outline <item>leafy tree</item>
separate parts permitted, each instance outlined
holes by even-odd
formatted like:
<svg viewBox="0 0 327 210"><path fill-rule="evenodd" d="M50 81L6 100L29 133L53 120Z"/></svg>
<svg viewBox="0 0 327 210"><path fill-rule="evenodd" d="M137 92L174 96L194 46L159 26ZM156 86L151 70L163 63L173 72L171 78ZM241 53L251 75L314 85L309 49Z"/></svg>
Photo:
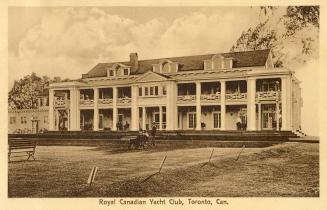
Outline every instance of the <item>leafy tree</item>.
<svg viewBox="0 0 327 210"><path fill-rule="evenodd" d="M61 80L61 78L60 77L56 77L51 80L48 76L39 77L34 72L30 75L27 75L23 78L19 80L14 82L14 84L12 88L8 94L8 102L9 108L14 109L30 109L37 108L37 96L44 92L44 91L48 86L50 82L54 82L69 81L69 79Z"/></svg>
<svg viewBox="0 0 327 210"><path fill-rule="evenodd" d="M270 19L274 17L274 11L279 8L270 6L266 7L260 7L259 19L263 11L267 19L263 22L254 27L249 28L247 31L243 31L241 35L236 42L231 48L231 51L240 51L264 49L271 48L275 67L282 67L286 56L283 54L282 50L280 50L285 42L289 42L292 38L296 39L301 38L300 46L302 44L302 54L307 55L312 54L314 49L313 44L315 39L312 37L298 35L301 30L310 26L319 29L319 6L290 6L286 8L286 12L283 16L279 17L278 23L283 25L284 30L281 32L270 26Z"/></svg>

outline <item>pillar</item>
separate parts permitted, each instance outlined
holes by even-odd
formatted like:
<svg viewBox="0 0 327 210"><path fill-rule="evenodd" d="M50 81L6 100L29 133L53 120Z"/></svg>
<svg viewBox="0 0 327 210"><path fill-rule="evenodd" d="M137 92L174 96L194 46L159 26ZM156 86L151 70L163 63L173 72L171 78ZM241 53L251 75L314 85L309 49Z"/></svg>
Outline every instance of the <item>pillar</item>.
<svg viewBox="0 0 327 210"><path fill-rule="evenodd" d="M281 94L282 110L282 130L291 130L291 89L290 85L291 85L290 77L288 75L287 77L283 77L281 78L282 82Z"/></svg>
<svg viewBox="0 0 327 210"><path fill-rule="evenodd" d="M224 130L226 130L226 125L225 127L226 123L225 124L226 120L226 112L225 97L226 87L226 83L223 79L221 82L220 80L221 90L221 104L220 102L221 106L221 128L219 129Z"/></svg>
<svg viewBox="0 0 327 210"><path fill-rule="evenodd" d="M201 84L200 82L196 82L196 130L201 130Z"/></svg>
<svg viewBox="0 0 327 210"><path fill-rule="evenodd" d="M256 117L255 100L256 90L256 79L254 78L248 78L247 83L247 130L256 130L256 125L255 121Z"/></svg>
<svg viewBox="0 0 327 210"><path fill-rule="evenodd" d="M146 128L146 107L142 107L142 129L145 130Z"/></svg>
<svg viewBox="0 0 327 210"><path fill-rule="evenodd" d="M94 113L93 128L94 131L98 131L99 129L99 115L98 102L99 94L99 90L98 88L94 88Z"/></svg>
<svg viewBox="0 0 327 210"><path fill-rule="evenodd" d="M137 105L138 87L136 86L132 86L131 103L131 130L133 131L135 131L139 130L139 107L138 109Z"/></svg>
<svg viewBox="0 0 327 210"><path fill-rule="evenodd" d="M178 118L177 113L177 104L176 106L177 98L177 84L174 82L170 82L166 83L167 90L166 103L166 130L176 130L177 128L178 123L177 122Z"/></svg>
<svg viewBox="0 0 327 210"><path fill-rule="evenodd" d="M49 128L48 128L50 131L55 130L54 123L54 91L53 89L49 89L49 109L48 118L49 124Z"/></svg>
<svg viewBox="0 0 327 210"><path fill-rule="evenodd" d="M159 106L159 130L162 130L162 122L163 118L162 113L163 113L162 110L162 106Z"/></svg>
<svg viewBox="0 0 327 210"><path fill-rule="evenodd" d="M117 104L118 96L118 92L117 87L113 87L113 124L112 129L113 131L117 131L117 126L116 128L118 113Z"/></svg>
<svg viewBox="0 0 327 210"><path fill-rule="evenodd" d="M262 128L262 124L261 119L262 121L261 117L262 113L261 115L261 103L258 103L258 130L260 131Z"/></svg>
<svg viewBox="0 0 327 210"><path fill-rule="evenodd" d="M70 130L75 131L80 130L80 113L79 104L80 96L80 92L78 88L71 88L70 91Z"/></svg>

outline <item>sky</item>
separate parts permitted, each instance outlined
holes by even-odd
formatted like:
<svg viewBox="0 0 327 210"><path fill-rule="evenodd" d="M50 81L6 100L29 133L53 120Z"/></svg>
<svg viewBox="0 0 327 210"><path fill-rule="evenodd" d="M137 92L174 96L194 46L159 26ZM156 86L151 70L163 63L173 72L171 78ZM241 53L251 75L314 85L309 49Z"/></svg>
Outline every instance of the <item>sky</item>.
<svg viewBox="0 0 327 210"><path fill-rule="evenodd" d="M129 53L136 51L141 59L226 52L230 49L242 32L259 21L259 8L253 7L127 7L10 7L8 12L9 24L8 28L9 56L9 88L13 85L13 81L21 78L25 75L34 72L38 75L58 76L73 79L80 78L82 74L87 72L99 62L125 61L129 59Z"/></svg>

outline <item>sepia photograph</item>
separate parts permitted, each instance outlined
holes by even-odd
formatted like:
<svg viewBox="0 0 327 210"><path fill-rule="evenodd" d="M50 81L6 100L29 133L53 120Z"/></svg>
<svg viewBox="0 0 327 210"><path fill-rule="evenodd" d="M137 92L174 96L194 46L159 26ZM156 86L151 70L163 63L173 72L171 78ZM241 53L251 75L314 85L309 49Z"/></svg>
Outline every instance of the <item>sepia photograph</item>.
<svg viewBox="0 0 327 210"><path fill-rule="evenodd" d="M319 198L321 194L320 183L320 118L319 105L320 20L321 8L318 3L275 6L54 6L8 6L8 56L7 129L7 171L2 171L7 178L7 199L20 198L100 198L95 202L97 206L131 205L140 207L144 205L191 206L228 206L231 198Z"/></svg>

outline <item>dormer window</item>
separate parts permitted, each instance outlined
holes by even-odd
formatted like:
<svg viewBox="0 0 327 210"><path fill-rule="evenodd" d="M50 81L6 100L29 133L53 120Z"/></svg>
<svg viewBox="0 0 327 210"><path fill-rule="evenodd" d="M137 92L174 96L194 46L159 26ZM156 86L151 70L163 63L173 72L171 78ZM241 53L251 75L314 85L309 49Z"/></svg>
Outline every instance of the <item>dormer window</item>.
<svg viewBox="0 0 327 210"><path fill-rule="evenodd" d="M213 70L228 69L233 68L233 58L226 58L223 56L219 54L215 55L210 59L206 60L204 60L204 70Z"/></svg>
<svg viewBox="0 0 327 210"><path fill-rule="evenodd" d="M124 76L128 76L130 72L129 68L124 68L123 73Z"/></svg>
<svg viewBox="0 0 327 210"><path fill-rule="evenodd" d="M110 77L114 76L114 70L109 70L109 75Z"/></svg>

